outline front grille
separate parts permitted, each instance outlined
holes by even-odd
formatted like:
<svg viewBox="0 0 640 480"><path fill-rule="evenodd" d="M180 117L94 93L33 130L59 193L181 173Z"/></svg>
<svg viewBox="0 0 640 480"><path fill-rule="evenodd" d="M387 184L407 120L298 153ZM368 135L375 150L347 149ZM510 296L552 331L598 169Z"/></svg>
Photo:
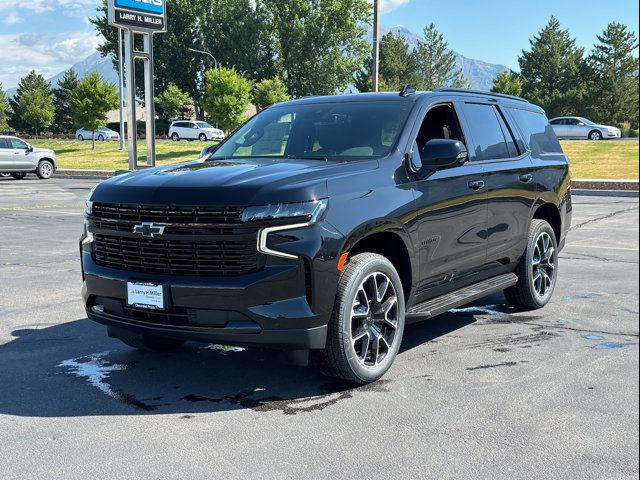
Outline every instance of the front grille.
<svg viewBox="0 0 640 480"><path fill-rule="evenodd" d="M257 227L239 223L241 207L193 207L128 205L99 203L93 205L92 215L88 218L91 230L94 234L93 259L99 265L129 271L160 274L179 275L235 276L253 272L259 268L260 258L256 248ZM133 232L133 227L142 222L150 222L165 226L164 233L153 238L147 238Z"/></svg>

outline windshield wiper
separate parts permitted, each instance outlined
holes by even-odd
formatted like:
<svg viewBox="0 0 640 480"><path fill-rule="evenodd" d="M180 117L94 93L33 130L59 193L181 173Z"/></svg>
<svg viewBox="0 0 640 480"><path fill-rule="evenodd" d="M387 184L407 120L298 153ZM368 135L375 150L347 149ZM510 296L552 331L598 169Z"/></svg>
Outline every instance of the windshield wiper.
<svg viewBox="0 0 640 480"><path fill-rule="evenodd" d="M328 158L327 157L315 156L308 156L288 155L284 155L286 156L278 157L274 157L277 158L295 159L304 160L319 160L327 162Z"/></svg>

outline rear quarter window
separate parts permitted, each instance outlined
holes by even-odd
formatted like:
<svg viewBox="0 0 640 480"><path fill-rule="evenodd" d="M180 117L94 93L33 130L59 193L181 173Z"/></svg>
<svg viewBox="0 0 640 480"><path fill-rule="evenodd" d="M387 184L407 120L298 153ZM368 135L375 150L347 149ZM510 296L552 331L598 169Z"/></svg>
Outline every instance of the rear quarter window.
<svg viewBox="0 0 640 480"><path fill-rule="evenodd" d="M528 146L534 156L538 156L546 154L562 154L563 152L555 133L548 120L544 114L526 110L507 107L506 110L513 119L521 131Z"/></svg>

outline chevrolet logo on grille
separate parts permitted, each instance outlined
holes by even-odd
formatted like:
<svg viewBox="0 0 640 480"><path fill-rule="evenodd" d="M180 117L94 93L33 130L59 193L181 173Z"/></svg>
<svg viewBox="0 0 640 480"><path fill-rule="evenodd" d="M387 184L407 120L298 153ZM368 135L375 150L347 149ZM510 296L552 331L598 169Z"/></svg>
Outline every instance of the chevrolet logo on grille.
<svg viewBox="0 0 640 480"><path fill-rule="evenodd" d="M157 225L153 223L149 222L144 222L133 227L133 233L140 234L144 237L151 238L158 236L163 235L166 227L163 225Z"/></svg>

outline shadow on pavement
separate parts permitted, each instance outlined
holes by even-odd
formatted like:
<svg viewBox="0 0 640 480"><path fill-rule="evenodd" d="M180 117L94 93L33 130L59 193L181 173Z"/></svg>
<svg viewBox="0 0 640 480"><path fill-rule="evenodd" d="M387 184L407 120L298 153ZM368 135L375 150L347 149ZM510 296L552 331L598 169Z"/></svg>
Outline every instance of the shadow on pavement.
<svg viewBox="0 0 640 480"><path fill-rule="evenodd" d="M380 381L368 386L358 387L323 376L314 368L297 367L281 362L279 352L260 350L243 350L220 346L189 343L174 353L158 353L137 351L107 337L104 328L86 319L64 323L12 331L16 338L0 347L0 414L42 417L69 417L93 415L129 415L138 413L183 414L189 419L189 414L249 408L257 412L280 411L285 414L295 414L322 409L351 397L358 391L386 391L393 375L393 369ZM474 316L457 316L449 314L417 324L405 327L405 338L398 361L402 361L402 353L474 322Z"/></svg>

